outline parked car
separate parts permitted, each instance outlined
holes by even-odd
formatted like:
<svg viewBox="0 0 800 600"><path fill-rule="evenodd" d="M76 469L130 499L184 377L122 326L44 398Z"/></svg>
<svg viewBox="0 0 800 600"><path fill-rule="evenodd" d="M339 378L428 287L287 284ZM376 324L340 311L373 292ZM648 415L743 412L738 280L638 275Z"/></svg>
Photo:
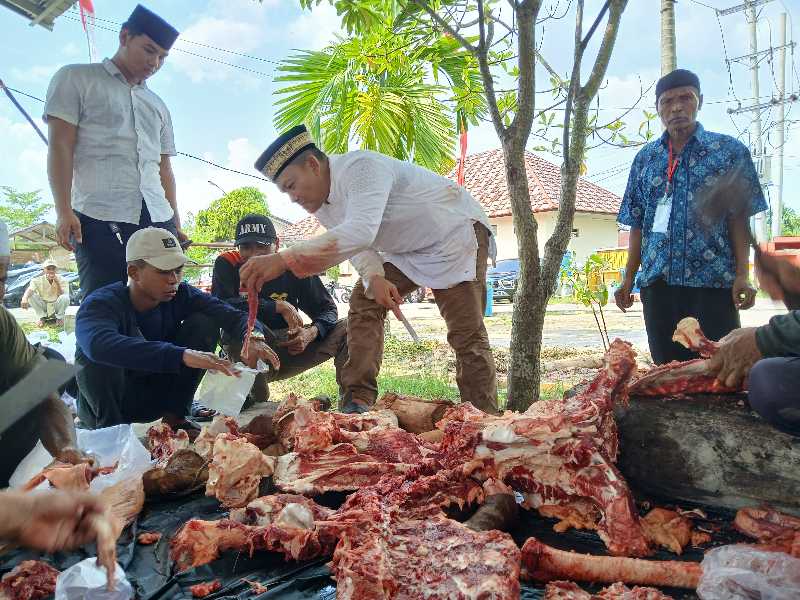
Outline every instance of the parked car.
<svg viewBox="0 0 800 600"><path fill-rule="evenodd" d="M507 300L513 302L516 291L519 274L519 259L517 258L498 260L496 266L487 270L487 281L492 287L494 301L503 300Z"/></svg>
<svg viewBox="0 0 800 600"><path fill-rule="evenodd" d="M34 267L26 267L23 273L18 273L7 281L6 292L2 303L8 308L19 308L22 297L32 279L41 274L42 270L40 264ZM79 305L82 298L78 272L60 270L59 274L69 287L70 305ZM10 270L9 275L13 274Z"/></svg>

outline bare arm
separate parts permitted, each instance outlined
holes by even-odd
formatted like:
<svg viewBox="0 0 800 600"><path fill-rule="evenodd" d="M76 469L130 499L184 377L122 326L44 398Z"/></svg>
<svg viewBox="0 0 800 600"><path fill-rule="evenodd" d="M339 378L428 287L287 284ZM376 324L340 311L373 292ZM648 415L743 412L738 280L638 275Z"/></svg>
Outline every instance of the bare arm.
<svg viewBox="0 0 800 600"><path fill-rule="evenodd" d="M187 237L183 233L177 203L177 192L175 176L171 166L170 156L162 153L160 164L160 175L161 183L165 193L166 198L173 210L174 215L173 220L178 233L178 237L181 242L186 241Z"/></svg>
<svg viewBox="0 0 800 600"><path fill-rule="evenodd" d="M57 230L59 245L70 251L74 250L71 237L78 243L82 242L80 222L71 207L71 194L74 159L74 153L77 137L77 127L61 119L50 116L47 121L49 142L48 147L48 158L47 162L48 176L57 214Z"/></svg>
<svg viewBox="0 0 800 600"><path fill-rule="evenodd" d="M638 228L632 228L630 231L628 252L625 270L625 279L632 285L641 263L642 230Z"/></svg>
<svg viewBox="0 0 800 600"><path fill-rule="evenodd" d="M629 238L628 252L624 278L621 285L615 293L615 302L620 309L624 312L633 305L633 298L631 293L634 283L635 277L641 263L642 230L639 228L631 228Z"/></svg>

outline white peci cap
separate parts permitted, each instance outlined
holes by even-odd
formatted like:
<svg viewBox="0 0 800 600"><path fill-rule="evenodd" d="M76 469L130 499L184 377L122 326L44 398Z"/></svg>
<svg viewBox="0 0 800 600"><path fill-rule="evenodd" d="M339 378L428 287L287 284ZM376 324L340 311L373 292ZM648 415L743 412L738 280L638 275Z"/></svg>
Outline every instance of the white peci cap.
<svg viewBox="0 0 800 600"><path fill-rule="evenodd" d="M165 270L173 270L186 264L187 258L184 254L176 237L170 231L160 228L149 227L137 231L129 238L126 248L126 262L132 262L138 260L143 260L158 269Z"/></svg>

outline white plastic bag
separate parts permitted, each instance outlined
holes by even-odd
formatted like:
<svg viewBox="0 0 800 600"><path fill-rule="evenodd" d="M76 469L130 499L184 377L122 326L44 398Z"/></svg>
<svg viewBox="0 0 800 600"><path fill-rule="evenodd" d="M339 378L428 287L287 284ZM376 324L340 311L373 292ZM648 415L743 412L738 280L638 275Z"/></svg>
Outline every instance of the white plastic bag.
<svg viewBox="0 0 800 600"><path fill-rule="evenodd" d="M100 467L109 467L117 464L117 469L109 474L97 476L91 483L90 490L98 492L124 479L141 475L151 467L152 461L149 452L138 439L131 425L126 424L94 430L77 430L77 444L79 449L95 456ZM34 448L20 463L10 478L10 487L21 487L52 462L53 458L39 441ZM44 482L41 487L48 488L48 483Z"/></svg>
<svg viewBox="0 0 800 600"><path fill-rule="evenodd" d="M107 575L105 569L97 565L97 557L90 557L72 566L59 574L56 581L55 600L130 600L133 596L133 589L120 565L116 563L115 584L112 590L107 590Z"/></svg>
<svg viewBox="0 0 800 600"><path fill-rule="evenodd" d="M744 544L736 544L714 548L706 553L701 565L703 572L696 592L702 600L795 600L800 598L800 560L785 553L764 551Z"/></svg>
<svg viewBox="0 0 800 600"><path fill-rule="evenodd" d="M254 382L256 375L260 372L265 372L269 369L259 359L259 369L252 369L240 363L235 364L240 373L238 377L230 376L222 372L206 372L198 391L197 400L203 406L228 416L234 417L238 416Z"/></svg>
<svg viewBox="0 0 800 600"><path fill-rule="evenodd" d="M52 342L46 343L46 345L59 353L64 358L67 363L73 364L76 350L76 338L75 333L68 333L62 330L59 334L59 342Z"/></svg>

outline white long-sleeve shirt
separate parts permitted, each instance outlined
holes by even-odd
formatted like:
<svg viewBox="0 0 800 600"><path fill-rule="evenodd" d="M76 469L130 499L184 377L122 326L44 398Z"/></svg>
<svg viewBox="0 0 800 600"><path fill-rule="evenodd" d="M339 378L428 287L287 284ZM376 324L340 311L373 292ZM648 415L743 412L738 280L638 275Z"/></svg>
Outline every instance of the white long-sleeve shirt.
<svg viewBox="0 0 800 600"><path fill-rule="evenodd" d="M434 289L444 289L475 279L477 242L472 224L478 221L491 231L488 218L479 203L464 189L451 180L411 163L370 151L354 151L329 157L331 185L327 202L314 214L328 231L320 236L293 246L282 252L291 271L298 276L308 276L349 259L366 283L375 274L384 275L383 262L391 262L416 284ZM494 259L494 242L492 238L489 256Z"/></svg>

